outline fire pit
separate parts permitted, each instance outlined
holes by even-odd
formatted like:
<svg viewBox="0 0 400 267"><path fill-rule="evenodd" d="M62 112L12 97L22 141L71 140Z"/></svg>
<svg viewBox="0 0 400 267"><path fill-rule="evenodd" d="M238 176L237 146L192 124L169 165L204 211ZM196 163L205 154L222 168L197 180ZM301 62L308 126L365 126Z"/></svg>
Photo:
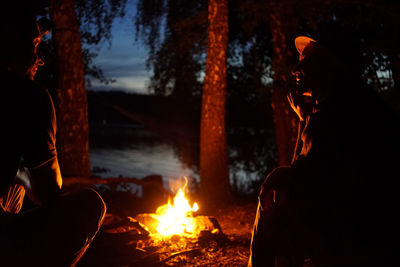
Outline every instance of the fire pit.
<svg viewBox="0 0 400 267"><path fill-rule="evenodd" d="M195 204L185 193L185 186L182 186L170 200L156 208L154 213L141 213L134 217L126 216L126 213L117 213L118 209L109 208L112 212L107 214L101 230L92 245L81 264L82 267L91 266L214 266L243 266L247 263L253 216L255 208L253 204L244 206L232 206L219 210L214 211L213 216L205 216L201 203ZM133 199L139 207L144 199ZM165 214L181 214L178 216L171 216ZM224 227L222 232L220 225ZM165 221L170 223L164 223L164 215Z"/></svg>
<svg viewBox="0 0 400 267"><path fill-rule="evenodd" d="M170 199L168 203L160 206L156 209L155 213L146 213L137 215L135 218L150 234L151 238L156 241L171 239L172 238L176 240L179 237L190 239L197 239L207 234L222 234L221 228L215 218L207 216L196 216L200 208L196 202L192 205L190 204L188 199L185 194L185 190L187 185L187 181L185 177L185 183L183 187L178 189L178 191L172 200Z"/></svg>
<svg viewBox="0 0 400 267"><path fill-rule="evenodd" d="M138 241L136 248L146 252L148 257L156 256L160 260L159 263L164 263L173 259L177 260L181 256L193 256L204 253L204 249L212 247L216 250L220 243L228 240L222 232L220 225L214 217L206 216L202 216L197 214L201 208L196 202L191 204L185 193L187 183L187 179L184 186L178 189L176 195L165 204L158 207L154 213L145 213L139 214L134 218L141 226L149 232L150 238Z"/></svg>

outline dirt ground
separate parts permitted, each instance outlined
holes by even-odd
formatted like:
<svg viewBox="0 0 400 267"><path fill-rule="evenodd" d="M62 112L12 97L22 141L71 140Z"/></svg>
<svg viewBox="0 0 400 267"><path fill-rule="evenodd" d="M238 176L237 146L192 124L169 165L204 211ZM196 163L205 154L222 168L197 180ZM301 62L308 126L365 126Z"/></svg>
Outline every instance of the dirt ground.
<svg viewBox="0 0 400 267"><path fill-rule="evenodd" d="M168 240L155 242L138 229L132 219L110 213L108 213L102 228L78 266L78 267L105 266L117 267L128 266L246 266L249 255L249 249L252 230L256 209L256 203L251 203L248 201L245 203L235 204L225 208L216 210L207 215L216 218L221 228L223 234L203 236L195 240L176 237Z"/></svg>

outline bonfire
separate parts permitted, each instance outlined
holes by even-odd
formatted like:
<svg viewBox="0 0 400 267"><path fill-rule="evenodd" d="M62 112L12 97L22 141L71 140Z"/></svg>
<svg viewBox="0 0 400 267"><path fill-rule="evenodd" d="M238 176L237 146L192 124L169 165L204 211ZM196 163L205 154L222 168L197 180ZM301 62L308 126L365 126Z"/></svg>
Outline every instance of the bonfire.
<svg viewBox="0 0 400 267"><path fill-rule="evenodd" d="M128 216L123 218L115 215L109 214L95 245L91 247L91 252L86 256L87 260L94 263L90 266L101 266L105 258L110 259L114 262L122 263L117 266L195 266L201 265L213 266L217 263L222 266L244 266L247 261L251 227L253 217L248 215L253 212L254 207L241 209L227 209L217 214L228 232L230 236L224 234L216 218L212 216L199 215L205 211L201 203L195 203L187 193L187 180L184 185L173 191L177 192L164 204L154 209L155 213L146 213L138 214L133 218ZM244 224L247 219L248 223Z"/></svg>
<svg viewBox="0 0 400 267"><path fill-rule="evenodd" d="M158 207L154 213L143 214L139 214L136 218L150 234L151 238L155 241L169 239L173 237L198 238L202 232L209 232L213 234L218 233L220 230L219 224L217 227L217 221L213 222L213 218L206 216L199 216L196 214L200 209L199 205L195 202L191 205L190 202L185 193L187 189L187 180L185 177L185 184L180 188L178 190L174 197L165 204Z"/></svg>
<svg viewBox="0 0 400 267"><path fill-rule="evenodd" d="M174 235L183 235L189 237L194 237L199 233L196 233L196 224L193 215L194 212L198 211L199 208L197 203L195 203L191 206L188 200L185 195L184 191L187 183L186 182L184 187L179 189L173 200L168 202L170 203L158 207L155 213L149 215L156 220L157 224L156 229L156 233L151 233L153 238L168 237Z"/></svg>

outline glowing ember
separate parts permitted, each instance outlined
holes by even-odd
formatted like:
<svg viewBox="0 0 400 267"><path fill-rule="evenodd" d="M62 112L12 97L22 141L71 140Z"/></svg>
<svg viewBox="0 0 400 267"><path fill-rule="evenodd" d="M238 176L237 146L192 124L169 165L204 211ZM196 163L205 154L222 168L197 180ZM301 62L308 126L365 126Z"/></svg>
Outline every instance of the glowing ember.
<svg viewBox="0 0 400 267"><path fill-rule="evenodd" d="M157 228L157 234L167 237L168 236L176 235L195 236L196 234L196 225L195 220L193 216L193 212L196 212L199 208L196 202L192 205L194 206L190 206L189 202L185 196L184 191L186 184L183 188L179 189L173 200L173 202L169 201L169 203L161 206L157 208L156 213L151 215L158 223Z"/></svg>

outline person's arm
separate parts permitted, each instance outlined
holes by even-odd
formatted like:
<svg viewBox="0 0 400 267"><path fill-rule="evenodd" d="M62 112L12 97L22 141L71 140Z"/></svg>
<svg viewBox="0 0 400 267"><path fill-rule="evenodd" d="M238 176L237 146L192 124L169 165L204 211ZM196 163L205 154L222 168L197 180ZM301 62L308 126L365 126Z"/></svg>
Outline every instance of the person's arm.
<svg viewBox="0 0 400 267"><path fill-rule="evenodd" d="M297 213L294 206L287 202L290 184L293 179L290 167L277 167L268 176L261 188L251 242L250 251L250 255L248 263L248 267L263 267L286 266L298 267L303 266L303 259L302 248L297 241L296 234L293 228L293 218L297 219L297 216L288 216L288 214Z"/></svg>
<svg viewBox="0 0 400 267"><path fill-rule="evenodd" d="M55 157L42 165L29 169L30 175L30 197L34 199L32 200L37 203L44 204L50 203L59 196L61 191L62 185L62 179L60 169L58 163L57 158Z"/></svg>
<svg viewBox="0 0 400 267"><path fill-rule="evenodd" d="M56 119L53 102L48 92L40 88L33 88L37 90L32 97L28 105L32 110L31 114L26 115L30 120L24 142L24 153L23 155L25 167L29 170L28 181L25 185L28 192L28 196L37 204L46 204L50 203L60 195L62 184L62 178L57 158L57 154L55 145L56 133Z"/></svg>

